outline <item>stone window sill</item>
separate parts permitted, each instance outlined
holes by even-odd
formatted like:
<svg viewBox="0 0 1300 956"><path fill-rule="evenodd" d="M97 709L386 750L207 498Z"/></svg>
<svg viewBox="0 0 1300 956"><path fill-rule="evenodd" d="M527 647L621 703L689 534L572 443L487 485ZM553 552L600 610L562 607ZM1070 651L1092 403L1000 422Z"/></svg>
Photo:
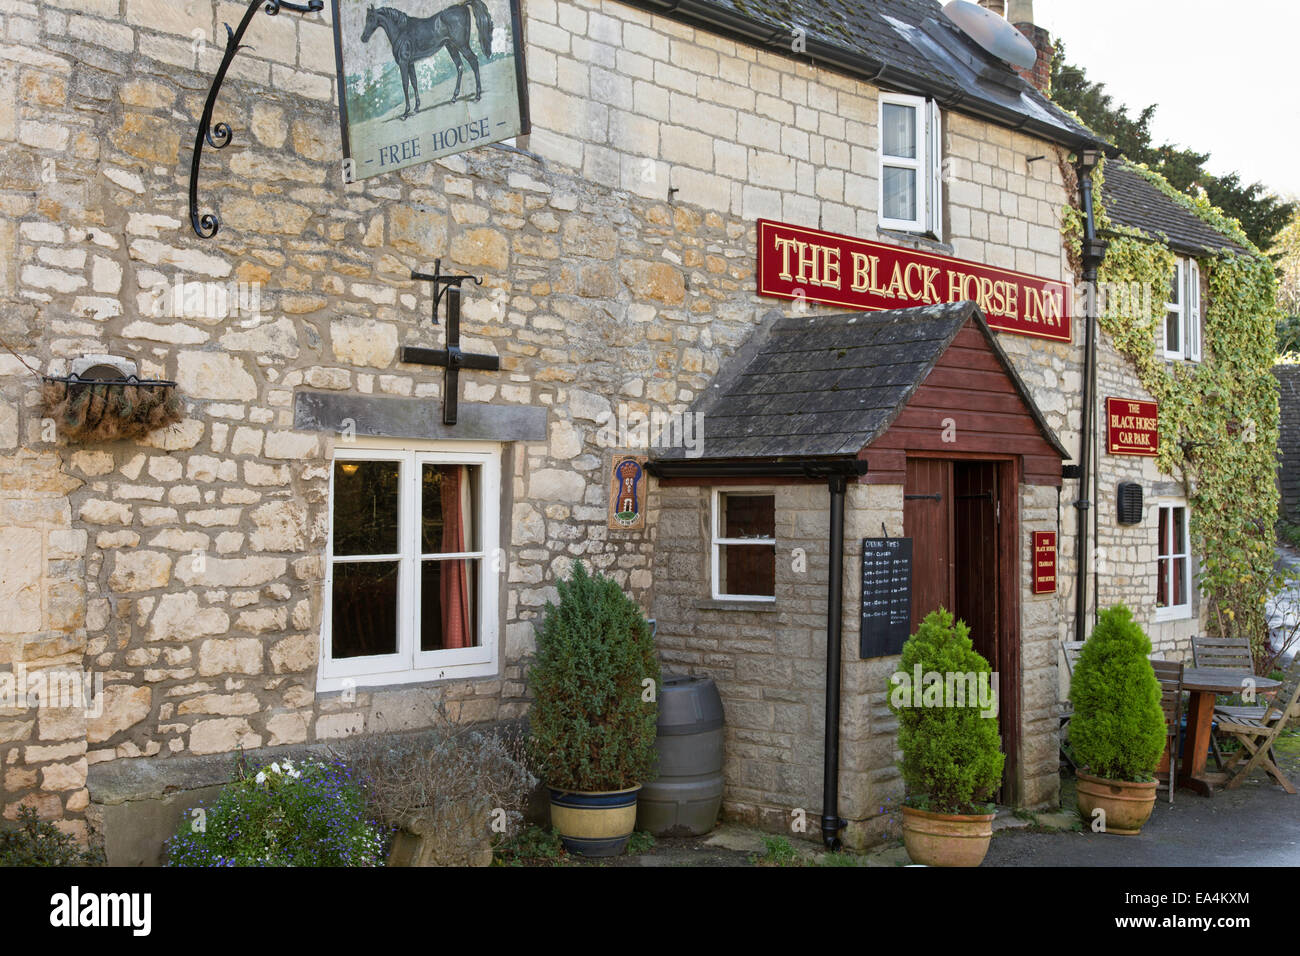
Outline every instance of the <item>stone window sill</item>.
<svg viewBox="0 0 1300 956"><path fill-rule="evenodd" d="M955 256L955 248L950 244L939 240L927 235L877 227L877 237L893 244L912 248L916 250L951 256Z"/></svg>
<svg viewBox="0 0 1300 956"><path fill-rule="evenodd" d="M694 607L698 610L743 611L766 613L776 613L776 601L733 601L722 599L707 599L697 601Z"/></svg>

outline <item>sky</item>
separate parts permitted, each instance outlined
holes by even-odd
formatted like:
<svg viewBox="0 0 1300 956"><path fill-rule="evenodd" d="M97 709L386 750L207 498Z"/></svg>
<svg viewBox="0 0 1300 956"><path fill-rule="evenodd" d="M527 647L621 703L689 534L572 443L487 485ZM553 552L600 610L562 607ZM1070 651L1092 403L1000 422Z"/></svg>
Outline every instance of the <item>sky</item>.
<svg viewBox="0 0 1300 956"><path fill-rule="evenodd" d="M1084 68L1090 80L1104 82L1115 103L1126 105L1133 115L1151 103L1159 104L1151 126L1154 143L1170 142L1212 155L1207 165L1213 173L1238 172L1244 184L1260 181L1282 196L1300 196L1300 86L1296 79L1299 56L1300 4L1297 0L1235 0L1232 4L1202 0L1034 0L1035 21L1065 43L1067 61Z"/></svg>

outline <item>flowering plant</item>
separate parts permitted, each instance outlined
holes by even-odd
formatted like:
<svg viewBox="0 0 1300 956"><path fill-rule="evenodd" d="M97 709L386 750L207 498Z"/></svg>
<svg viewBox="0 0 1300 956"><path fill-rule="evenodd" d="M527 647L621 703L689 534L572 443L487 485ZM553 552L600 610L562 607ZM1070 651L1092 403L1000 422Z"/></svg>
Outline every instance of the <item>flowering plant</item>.
<svg viewBox="0 0 1300 956"><path fill-rule="evenodd" d="M253 772L242 765L211 807L192 810L167 847L167 863L172 866L378 866L384 863L387 831L367 819L361 788L345 764L307 760L297 765L285 758Z"/></svg>

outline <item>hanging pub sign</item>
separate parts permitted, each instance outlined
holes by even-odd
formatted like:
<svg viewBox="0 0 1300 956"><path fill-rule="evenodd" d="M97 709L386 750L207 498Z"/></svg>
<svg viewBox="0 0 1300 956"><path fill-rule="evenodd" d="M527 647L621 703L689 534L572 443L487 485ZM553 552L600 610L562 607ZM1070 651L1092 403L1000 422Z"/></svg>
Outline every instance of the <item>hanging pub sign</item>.
<svg viewBox="0 0 1300 956"><path fill-rule="evenodd" d="M1107 451L1113 455L1135 455L1154 456L1158 454L1158 406L1156 402L1134 400L1110 397L1106 401L1107 435Z"/></svg>
<svg viewBox="0 0 1300 956"><path fill-rule="evenodd" d="M612 461L609 491L610 495L609 528L613 530L636 531L645 529L646 456L615 455Z"/></svg>
<svg viewBox="0 0 1300 956"><path fill-rule="evenodd" d="M1032 532L1033 568L1032 594L1056 593L1057 588L1057 535L1055 531Z"/></svg>
<svg viewBox="0 0 1300 956"><path fill-rule="evenodd" d="M763 296L822 303L865 311L900 309L967 300L976 301L991 328L1022 335L1071 342L1071 292L1068 284L954 258L763 220L758 221L758 293Z"/></svg>
<svg viewBox="0 0 1300 956"><path fill-rule="evenodd" d="M393 6L377 6L375 0L333 0L333 7L345 181L357 181L530 132L519 0L391 0Z"/></svg>

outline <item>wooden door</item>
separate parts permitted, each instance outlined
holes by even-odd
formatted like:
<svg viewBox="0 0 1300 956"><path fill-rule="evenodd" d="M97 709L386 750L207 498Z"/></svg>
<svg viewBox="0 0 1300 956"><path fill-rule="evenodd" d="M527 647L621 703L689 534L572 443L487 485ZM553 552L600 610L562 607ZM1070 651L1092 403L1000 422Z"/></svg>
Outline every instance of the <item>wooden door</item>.
<svg viewBox="0 0 1300 956"><path fill-rule="evenodd" d="M904 489L904 535L913 541L913 583L910 632L915 633L924 617L940 606L952 611L954 607L953 494L953 465L951 461L908 458L906 466L906 479Z"/></svg>
<svg viewBox="0 0 1300 956"><path fill-rule="evenodd" d="M954 463L954 515L955 595L953 612L969 626L974 647L997 670L999 666L999 527L1000 509L998 466L995 462L963 462Z"/></svg>

